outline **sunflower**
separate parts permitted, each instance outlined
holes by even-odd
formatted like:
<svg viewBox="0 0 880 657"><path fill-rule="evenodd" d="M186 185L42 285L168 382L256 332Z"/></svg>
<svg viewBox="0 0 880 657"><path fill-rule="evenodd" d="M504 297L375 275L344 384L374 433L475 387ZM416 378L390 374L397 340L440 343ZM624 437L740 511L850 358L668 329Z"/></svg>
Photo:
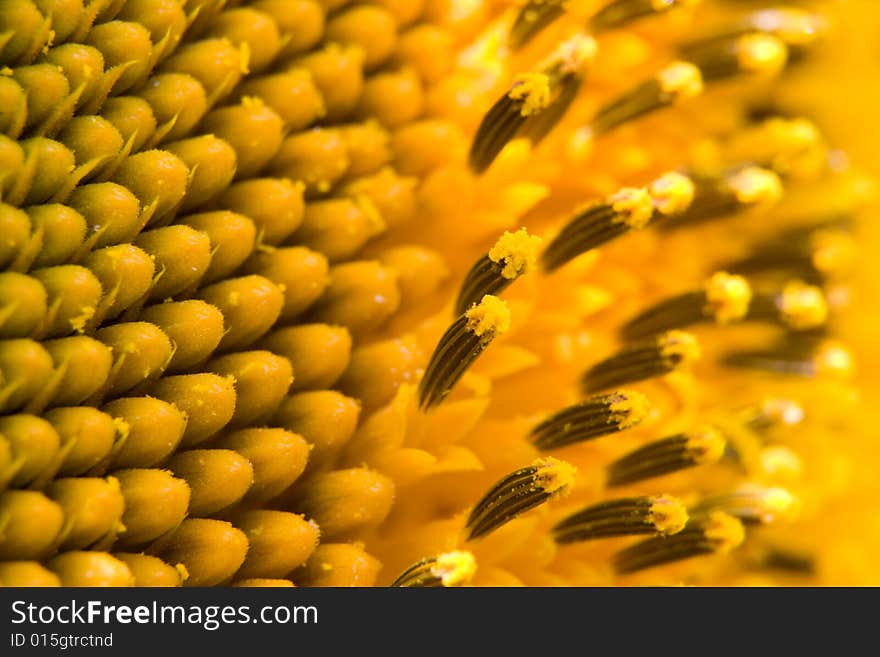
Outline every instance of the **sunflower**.
<svg viewBox="0 0 880 657"><path fill-rule="evenodd" d="M875 108L870 2L703 0L0 0L0 584L21 586L487 586L875 584L879 529L866 502L877 497L872 436L876 319L870 312L877 283L868 262L874 243L876 128L863 118Z"/></svg>

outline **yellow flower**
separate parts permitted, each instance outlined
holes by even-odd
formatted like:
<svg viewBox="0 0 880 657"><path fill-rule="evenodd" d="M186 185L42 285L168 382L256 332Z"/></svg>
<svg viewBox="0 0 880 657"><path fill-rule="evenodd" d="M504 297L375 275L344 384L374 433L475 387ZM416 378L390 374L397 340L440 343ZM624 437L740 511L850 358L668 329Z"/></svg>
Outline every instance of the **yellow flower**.
<svg viewBox="0 0 880 657"><path fill-rule="evenodd" d="M873 443L877 277L871 273L877 134L870 3L857 0L767 6L712 0L369 0L7 0L0 13L0 585L475 586L479 585L873 584L879 580Z"/></svg>

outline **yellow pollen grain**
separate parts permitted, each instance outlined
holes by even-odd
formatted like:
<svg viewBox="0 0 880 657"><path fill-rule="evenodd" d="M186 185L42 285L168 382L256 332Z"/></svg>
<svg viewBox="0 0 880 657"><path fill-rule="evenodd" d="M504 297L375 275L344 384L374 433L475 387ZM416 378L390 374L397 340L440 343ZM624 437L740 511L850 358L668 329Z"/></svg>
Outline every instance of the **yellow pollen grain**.
<svg viewBox="0 0 880 657"><path fill-rule="evenodd" d="M738 201L744 204L753 204L767 202L775 202L781 198L783 190L779 176L774 172L758 167L748 167L739 171L728 180L728 184L735 194Z"/></svg>
<svg viewBox="0 0 880 657"><path fill-rule="evenodd" d="M576 480L577 468L569 463L553 457L536 459L531 465L538 470L533 476L533 481L536 488L555 496L562 495L568 492Z"/></svg>
<svg viewBox="0 0 880 657"><path fill-rule="evenodd" d="M726 272L716 272L706 283L704 287L707 303L706 312L710 315L720 324L725 324L742 319L747 313L752 296L752 292L748 281L741 276L730 274Z"/></svg>
<svg viewBox="0 0 880 657"><path fill-rule="evenodd" d="M727 513L720 511L713 511L710 515L704 530L705 538L710 541L718 552L725 553L734 549L740 545L745 538L745 530L741 521Z"/></svg>
<svg viewBox="0 0 880 657"><path fill-rule="evenodd" d="M661 356L665 358L680 357L681 361L685 363L689 363L698 360L701 354L701 349L696 337L692 334L687 332L676 330L671 330L664 336L662 344L660 346Z"/></svg>
<svg viewBox="0 0 880 657"><path fill-rule="evenodd" d="M476 561L472 553L458 550L441 554L436 558L436 562L431 566L431 574L440 579L444 587L453 587L465 585L471 582L477 569Z"/></svg>
<svg viewBox="0 0 880 657"><path fill-rule="evenodd" d="M685 505L677 498L667 495L661 495L653 499L649 513L649 519L659 534L670 535L680 532L685 526L689 518Z"/></svg>
<svg viewBox="0 0 880 657"><path fill-rule="evenodd" d="M618 425L621 430L634 426L642 422L649 412L651 407L649 402L646 396L638 392L632 391L626 391L619 393L623 398L609 405L609 409L613 420Z"/></svg>
<svg viewBox="0 0 880 657"><path fill-rule="evenodd" d="M800 281L791 281L785 285L780 298L779 304L783 319L788 326L796 330L806 330L824 324L828 316L828 307L824 294L819 287L806 284Z"/></svg>
<svg viewBox="0 0 880 657"><path fill-rule="evenodd" d="M713 427L707 426L699 428L688 434L688 438L686 444L686 448L690 456L699 464L707 464L717 462L722 456L726 447L726 441L719 431Z"/></svg>
<svg viewBox="0 0 880 657"><path fill-rule="evenodd" d="M597 43L592 37L581 34L576 34L558 47L545 62L544 66L549 68L557 65L562 73L575 73L595 58L597 51Z"/></svg>
<svg viewBox="0 0 880 657"><path fill-rule="evenodd" d="M120 417L114 417L113 421L116 431L118 438L118 440L123 441L129 436L130 432L130 425L124 418Z"/></svg>
<svg viewBox="0 0 880 657"><path fill-rule="evenodd" d="M92 318L96 310L93 306L84 306L81 310L80 314L74 317L69 320L72 329L78 333L83 333L87 324Z"/></svg>
<svg viewBox="0 0 880 657"><path fill-rule="evenodd" d="M657 79L663 92L673 96L676 101L697 96L703 91L703 81L701 72L694 64L682 61L676 61L662 69L657 75Z"/></svg>
<svg viewBox="0 0 880 657"><path fill-rule="evenodd" d="M535 269L538 252L542 242L542 238L530 235L524 227L514 232L506 231L489 251L488 256L492 262L499 264L503 261L504 265L501 274L504 278L514 279Z"/></svg>
<svg viewBox="0 0 880 657"><path fill-rule="evenodd" d="M468 330L481 337L487 335L493 337L503 334L509 329L511 316L508 305L504 301L493 295L485 295L480 302L465 312Z"/></svg>
<svg viewBox="0 0 880 657"><path fill-rule="evenodd" d="M657 211L666 216L678 214L686 210L691 204L694 198L695 188L693 181L685 175L675 172L668 172L652 182L649 188L649 192L653 200L654 205Z"/></svg>
<svg viewBox="0 0 880 657"><path fill-rule="evenodd" d="M772 35L758 33L745 35L740 38L737 45L737 51L738 63L744 71L774 73L779 71L785 66L788 56L788 48L782 40Z"/></svg>
<svg viewBox="0 0 880 657"><path fill-rule="evenodd" d="M614 211L616 221L624 223L634 229L644 228L650 221L653 214L653 200L647 190L643 188L623 188L611 196L608 201Z"/></svg>
<svg viewBox="0 0 880 657"><path fill-rule="evenodd" d="M527 117L538 113L549 105L551 96L549 77L542 73L526 73L518 76L512 88L508 93L508 97L513 100L522 100L520 111L522 116Z"/></svg>

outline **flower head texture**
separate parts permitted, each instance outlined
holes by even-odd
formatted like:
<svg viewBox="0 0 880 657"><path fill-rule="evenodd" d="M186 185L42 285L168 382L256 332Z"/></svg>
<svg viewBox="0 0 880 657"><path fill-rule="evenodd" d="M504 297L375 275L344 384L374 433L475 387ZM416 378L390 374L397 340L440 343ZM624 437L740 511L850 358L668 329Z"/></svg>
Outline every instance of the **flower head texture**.
<svg viewBox="0 0 880 657"><path fill-rule="evenodd" d="M880 142L876 8L862 0L0 0L0 586L389 586L836 585L880 583L877 464L878 316L877 146Z"/></svg>

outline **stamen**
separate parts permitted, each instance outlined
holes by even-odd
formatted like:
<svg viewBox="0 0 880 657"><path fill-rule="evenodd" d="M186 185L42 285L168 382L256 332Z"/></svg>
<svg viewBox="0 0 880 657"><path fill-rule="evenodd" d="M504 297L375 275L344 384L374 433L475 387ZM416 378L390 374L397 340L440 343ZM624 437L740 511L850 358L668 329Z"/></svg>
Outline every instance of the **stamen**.
<svg viewBox="0 0 880 657"><path fill-rule="evenodd" d="M587 29L594 33L622 27L628 23L657 14L661 14L678 7L694 6L699 0L614 0L598 11L587 23ZM514 49L519 49L525 46L544 29L565 14L569 0L528 0L520 10L511 29L509 40L510 46Z"/></svg>
<svg viewBox="0 0 880 657"><path fill-rule="evenodd" d="M780 487L766 487L754 485L746 485L735 491L709 496L700 501L690 512L694 514L722 511L737 518L745 524L768 524L781 520L790 520L796 515L798 508L798 501L787 489Z"/></svg>
<svg viewBox="0 0 880 657"><path fill-rule="evenodd" d="M530 434L532 442L538 449L549 450L600 437L628 429L640 423L646 416L650 407L647 398L642 394L631 391L619 391L605 395L596 395L584 401L559 411L533 428Z"/></svg>
<svg viewBox="0 0 880 657"><path fill-rule="evenodd" d="M621 332L625 339L638 339L670 329L686 327L705 320L715 321L719 324L728 324L739 320L746 316L752 297L751 287L743 277L722 272L716 272L705 284L702 290L684 293L661 302L641 313L623 326Z"/></svg>
<svg viewBox="0 0 880 657"><path fill-rule="evenodd" d="M828 27L827 22L822 15L807 10L790 7L781 7L757 10L746 18L745 24L753 29L776 36L790 46L805 46L814 42L824 34Z"/></svg>
<svg viewBox="0 0 880 657"><path fill-rule="evenodd" d="M787 270L808 282L815 283L837 277L851 268L856 257L857 245L853 236L841 222L832 221L820 226L783 231L755 248L751 254L738 261L728 264L727 269L741 273L755 273L768 271Z"/></svg>
<svg viewBox="0 0 880 657"><path fill-rule="evenodd" d="M591 122L590 129L594 136L602 135L625 123L655 111L700 94L703 89L703 80L700 70L691 63L684 61L676 61L665 67L654 77L633 88L600 109Z"/></svg>
<svg viewBox="0 0 880 657"><path fill-rule="evenodd" d="M584 252L591 250L633 230L642 229L658 218L673 217L685 212L693 202L695 190L693 181L686 175L675 172L667 172L652 182L647 189L639 188L623 188L603 202L587 206L576 214L554 239L541 256L542 264L546 272L553 271Z"/></svg>
<svg viewBox="0 0 880 657"><path fill-rule="evenodd" d="M814 574L816 570L816 560L812 555L781 548L770 547L759 557L758 564L760 568L771 569L786 571L797 574L808 575Z"/></svg>
<svg viewBox="0 0 880 657"><path fill-rule="evenodd" d="M684 528L688 520L688 513L683 503L675 497L664 495L653 497L644 496L607 501L586 508L569 516L553 527L553 535L556 543L563 544L613 537L648 534L674 535Z"/></svg>
<svg viewBox="0 0 880 657"><path fill-rule="evenodd" d="M811 378L828 376L832 378L847 379L852 375L855 367L852 354L847 348L838 342L822 338L802 337L794 340L790 339L766 350L744 351L731 352L721 360L726 365L739 368L760 370L778 374Z"/></svg>
<svg viewBox="0 0 880 657"><path fill-rule="evenodd" d="M828 31L828 22L822 15L808 10L791 7L779 7L760 10L748 16L740 23L740 30L745 33L756 31L776 37L788 46L788 66L799 63L807 56L809 52Z"/></svg>
<svg viewBox="0 0 880 657"><path fill-rule="evenodd" d="M809 10L792 7L777 7L757 10L732 24L727 30L707 38L698 39L683 46L682 50L686 52L701 51L705 52L718 47L722 43L734 41L738 38L760 36L768 36L776 39L787 47L787 63L796 62L803 58L809 49L827 32L828 22L822 15Z"/></svg>
<svg viewBox="0 0 880 657"><path fill-rule="evenodd" d="M682 48L680 54L699 68L706 82L720 80L741 74L776 74L782 70L788 60L788 48L783 40L773 35L760 32L752 32L731 36L726 36L688 45Z"/></svg>
<svg viewBox="0 0 880 657"><path fill-rule="evenodd" d="M559 121L574 98L583 78L585 68L595 56L596 44L592 38L584 35L575 35L556 49L539 67L540 72L521 74L507 93L492 106L480 124L471 147L469 159L471 168L475 173L481 173L489 167L507 143L518 136L528 136L534 144L539 142Z"/></svg>
<svg viewBox="0 0 880 657"><path fill-rule="evenodd" d="M676 330L671 330L657 336L626 346L616 354L593 366L584 373L581 380L585 393L593 393L613 387L664 375L688 364L699 358L700 348L696 339L692 334Z"/></svg>
<svg viewBox="0 0 880 657"><path fill-rule="evenodd" d="M546 27L565 14L568 0L527 0L520 10L512 25L509 37L510 46L514 49L522 48Z"/></svg>
<svg viewBox="0 0 880 657"><path fill-rule="evenodd" d="M576 469L566 462L552 458L542 458L535 461L529 466L516 471L501 479L474 507L467 520L468 540L479 538L498 528L523 513L553 498L566 493L574 481Z"/></svg>
<svg viewBox="0 0 880 657"><path fill-rule="evenodd" d="M477 567L473 554L467 551L453 551L422 560L406 569L390 586L395 587L452 587L468 585L473 578Z"/></svg>
<svg viewBox="0 0 880 657"><path fill-rule="evenodd" d="M756 404L745 409L740 413L743 423L751 429L757 431L766 431L778 425L793 426L803 421L805 413L803 408L798 402L783 398L767 398Z"/></svg>
<svg viewBox="0 0 880 657"><path fill-rule="evenodd" d="M510 91L494 104L485 116L478 129L471 147L469 158L471 168L477 173L481 173L487 169L507 143L512 140L525 122L527 117L521 111L523 103L510 97ZM513 90L524 83L521 79L514 83Z"/></svg>
<svg viewBox="0 0 880 657"><path fill-rule="evenodd" d="M526 229L522 228L514 233L505 232L487 254L475 263L465 278L455 306L455 314L460 315L486 295L498 295L520 276L535 269L538 250L542 241L540 237L530 235Z"/></svg>
<svg viewBox="0 0 880 657"><path fill-rule="evenodd" d="M786 284L781 292L777 294L757 294L748 315L749 319L778 321L787 328L794 331L805 331L817 328L825 324L828 317L828 305L823 292L821 288L795 280Z"/></svg>
<svg viewBox="0 0 880 657"><path fill-rule="evenodd" d="M656 14L661 14L679 7L689 7L697 5L700 0L615 0L596 13L589 22L589 27L594 31L619 28L627 23Z"/></svg>
<svg viewBox="0 0 880 657"><path fill-rule="evenodd" d="M761 204L771 204L779 201L783 191L782 184L778 174L773 171L755 166L748 165L734 168L717 178L708 178L700 179L696 182L693 200L686 210L679 213L669 221L664 222L660 225L667 228L674 228L684 224L691 224L733 214L742 209Z"/></svg>
<svg viewBox="0 0 880 657"><path fill-rule="evenodd" d="M725 48L729 49L739 39L753 39L751 48L760 51L764 49L763 57L773 61L778 45L762 46L756 37L768 37L776 40L787 48L786 63L791 64L801 60L812 46L827 32L828 22L822 15L809 10L792 7L777 7L758 10L737 21L721 33L691 42L681 47L684 53L707 53L714 49ZM771 68L778 65L773 63Z"/></svg>
<svg viewBox="0 0 880 657"><path fill-rule="evenodd" d="M589 206L577 213L574 217L551 242L541 255L542 266L547 271L553 271L578 256L632 230L644 228L651 220L654 210L654 200L644 188L624 188L602 202Z"/></svg>
<svg viewBox="0 0 880 657"><path fill-rule="evenodd" d="M738 519L721 511L714 511L706 516L690 519L683 530L672 536L652 537L620 551L614 556L614 567L619 574L627 574L655 566L703 555L717 553L721 554L729 552L740 545L745 537L744 527Z"/></svg>
<svg viewBox="0 0 880 657"><path fill-rule="evenodd" d="M800 178L814 177L828 166L828 149L818 128L813 122L803 118L791 118L783 116L771 116L757 123L748 125L735 131L720 142L719 149L725 160L731 162L748 161L760 166L768 168L780 175Z"/></svg>
<svg viewBox="0 0 880 657"><path fill-rule="evenodd" d="M441 403L464 373L495 337L503 333L510 327L510 313L506 303L492 295L485 295L479 304L472 306L449 327L438 343L425 371L419 387L420 407L426 410Z"/></svg>
<svg viewBox="0 0 880 657"><path fill-rule="evenodd" d="M610 487L624 485L703 464L710 464L719 461L725 451L726 441L718 430L710 426L703 426L691 432L676 435L650 443L627 454L608 465L606 484Z"/></svg>

